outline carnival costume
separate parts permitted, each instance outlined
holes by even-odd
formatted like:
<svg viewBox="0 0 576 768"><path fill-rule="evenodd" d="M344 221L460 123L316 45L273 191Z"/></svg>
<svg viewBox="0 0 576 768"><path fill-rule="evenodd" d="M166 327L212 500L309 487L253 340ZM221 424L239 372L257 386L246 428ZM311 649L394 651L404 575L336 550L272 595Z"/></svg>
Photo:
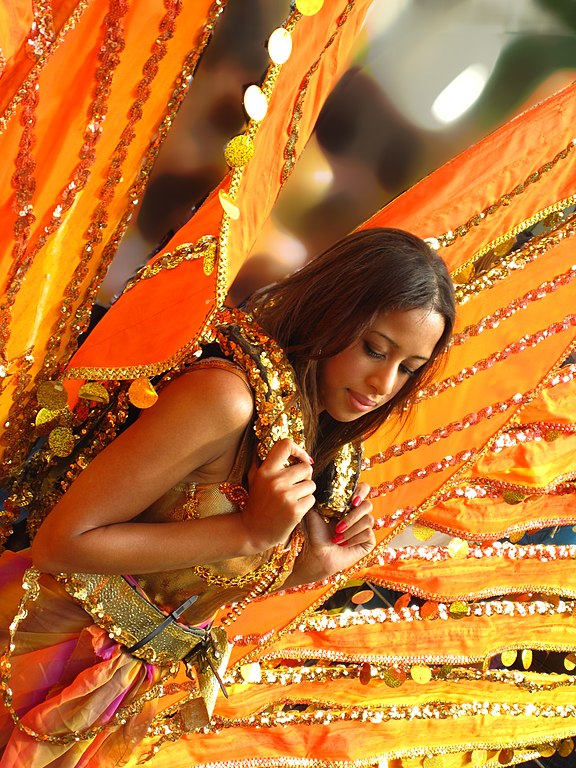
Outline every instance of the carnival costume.
<svg viewBox="0 0 576 768"><path fill-rule="evenodd" d="M90 594L69 596L81 583L45 581L38 604L62 635L35 646L26 630L43 614L21 604L22 556L5 559L5 594L15 612L13 661L8 647L2 665L3 694L14 743L34 754L34 765L130 765L146 759L151 766L375 766L386 761L394 768L518 764L540 754L570 754L575 733L576 589L573 573L574 544L531 543L535 531L574 525L574 365L564 365L575 345L573 232L576 88L572 86L529 111L441 168L375 215L365 226L397 226L429 239L449 264L456 287L459 317L443 379L417 394L414 414L402 427L389 423L365 445L364 478L372 485L379 545L353 569L318 584L282 591L265 569L257 583L216 614L212 627L225 627L232 650L223 679L229 697L219 696L209 722L201 726L184 704L199 698L198 658L190 679L182 661L171 671L127 652L147 637L113 639L85 610ZM249 249L295 162L370 4L361 2L300 3L277 34L283 53L270 46L272 62L259 89L266 106L225 149L231 172L195 215L145 268L73 357L77 336L84 330L95 292L144 185L155 155L225 2L147 3L145 13L119 0L107 7L85 0L77 5L21 2L21 25L11 25L3 76L2 156L15 162L0 187L2 210L15 224L2 232L7 269L2 310L4 458L7 526L27 509L31 534L68 483L117 432L126 415L128 399L138 407L154 406L154 381L181 371L204 345L213 342L227 286ZM401 593L391 608L339 612L322 608L325 600L344 588L367 592L364 582ZM12 682L10 665L29 650L61 680ZM86 76L71 93L60 87L73 61L82 60ZM560 665L553 672L532 665L533 652L556 652ZM297 533L288 547L270 555L289 570L299 546ZM46 690L57 707L41 709ZM23 592L35 593L34 571ZM98 682L87 694L85 679Z"/></svg>

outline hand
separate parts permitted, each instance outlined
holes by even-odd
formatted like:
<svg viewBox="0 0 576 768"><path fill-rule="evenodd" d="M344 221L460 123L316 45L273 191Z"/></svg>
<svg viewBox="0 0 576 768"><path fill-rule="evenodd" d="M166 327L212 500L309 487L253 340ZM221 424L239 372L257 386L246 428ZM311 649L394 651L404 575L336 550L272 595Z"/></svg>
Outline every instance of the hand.
<svg viewBox="0 0 576 768"><path fill-rule="evenodd" d="M280 543L285 543L296 526L313 506L315 502L314 493L316 487L312 479L312 460L305 450L289 439L284 439L277 442L259 467L254 463L248 475L249 492L248 501L241 512L248 539L256 552L261 552ZM291 456L298 461L289 463Z"/></svg>
<svg viewBox="0 0 576 768"><path fill-rule="evenodd" d="M337 523L326 524L320 515L314 510L309 511L304 521L306 532L305 548L297 560L297 577L300 583L311 582L326 578L337 572L350 568L375 547L376 541L373 529L372 503L367 499L370 487L367 483L359 483L353 498L357 503L346 516Z"/></svg>

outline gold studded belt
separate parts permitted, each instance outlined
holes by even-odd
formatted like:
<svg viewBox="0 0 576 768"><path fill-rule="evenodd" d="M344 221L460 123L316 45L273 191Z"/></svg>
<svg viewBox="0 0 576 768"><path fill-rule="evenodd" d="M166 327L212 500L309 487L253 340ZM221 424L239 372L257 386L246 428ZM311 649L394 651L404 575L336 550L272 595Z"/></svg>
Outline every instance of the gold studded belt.
<svg viewBox="0 0 576 768"><path fill-rule="evenodd" d="M218 678L217 670L222 667L222 660L229 655L226 633L220 626L207 629L200 627L186 627L178 622L178 617L198 598L194 595L169 614L164 614L121 575L110 575L76 573L57 575L57 579L62 582L67 592L82 605L96 623L118 642L125 646L132 655L156 665L172 665L179 661L187 661L197 654L205 656L209 666L214 666L213 670Z"/></svg>

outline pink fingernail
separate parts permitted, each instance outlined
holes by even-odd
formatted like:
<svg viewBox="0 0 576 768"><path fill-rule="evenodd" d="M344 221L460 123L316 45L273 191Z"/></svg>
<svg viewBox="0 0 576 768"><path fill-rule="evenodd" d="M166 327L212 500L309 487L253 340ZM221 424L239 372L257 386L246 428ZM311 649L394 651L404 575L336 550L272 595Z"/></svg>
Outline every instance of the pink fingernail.
<svg viewBox="0 0 576 768"><path fill-rule="evenodd" d="M352 502L351 502L353 507L358 507L362 501L362 498L358 495L353 498Z"/></svg>
<svg viewBox="0 0 576 768"><path fill-rule="evenodd" d="M310 464L313 465L314 465L314 459L310 456L308 454L308 459Z"/></svg>
<svg viewBox="0 0 576 768"><path fill-rule="evenodd" d="M335 529L336 533L340 533L344 532L347 528L348 527L346 522L344 521L340 521L335 527Z"/></svg>
<svg viewBox="0 0 576 768"><path fill-rule="evenodd" d="M332 538L332 542L336 544L339 544L343 542L344 540L343 534L339 533L337 535Z"/></svg>

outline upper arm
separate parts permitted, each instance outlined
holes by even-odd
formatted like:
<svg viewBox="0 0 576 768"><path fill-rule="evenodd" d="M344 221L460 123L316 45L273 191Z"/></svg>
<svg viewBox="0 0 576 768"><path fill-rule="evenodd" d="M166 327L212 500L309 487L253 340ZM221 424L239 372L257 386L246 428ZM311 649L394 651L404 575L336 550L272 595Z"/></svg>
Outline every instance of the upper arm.
<svg viewBox="0 0 576 768"><path fill-rule="evenodd" d="M176 484L187 477L212 465L226 464L235 454L245 429L252 419L253 407L252 395L244 381L229 371L215 368L194 370L173 381L162 391L156 404L140 414L139 418L96 457L77 479L48 517L43 525L45 535L63 533L75 535L93 528L130 520L134 518Z"/></svg>

